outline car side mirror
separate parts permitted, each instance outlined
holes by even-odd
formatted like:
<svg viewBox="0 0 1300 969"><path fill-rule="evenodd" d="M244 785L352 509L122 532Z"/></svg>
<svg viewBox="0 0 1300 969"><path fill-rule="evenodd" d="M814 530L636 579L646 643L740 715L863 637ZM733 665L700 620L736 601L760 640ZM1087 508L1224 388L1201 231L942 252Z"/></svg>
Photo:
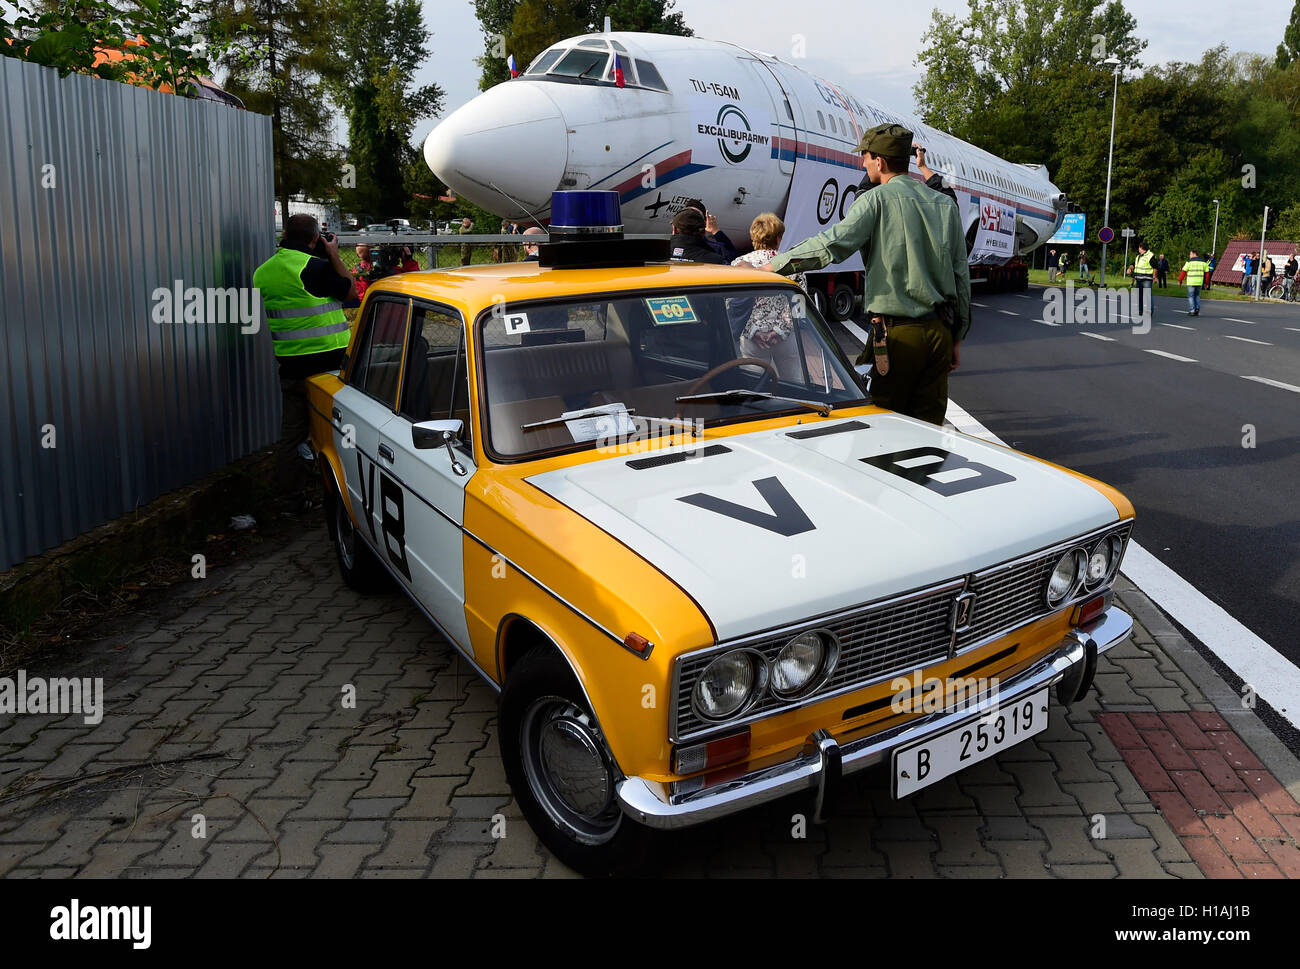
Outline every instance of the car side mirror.
<svg viewBox="0 0 1300 969"><path fill-rule="evenodd" d="M411 426L412 442L414 447L421 450L445 446L451 461L453 471L458 475L464 476L468 471L459 460L452 446L461 443L465 423L459 419L447 419L416 423Z"/></svg>

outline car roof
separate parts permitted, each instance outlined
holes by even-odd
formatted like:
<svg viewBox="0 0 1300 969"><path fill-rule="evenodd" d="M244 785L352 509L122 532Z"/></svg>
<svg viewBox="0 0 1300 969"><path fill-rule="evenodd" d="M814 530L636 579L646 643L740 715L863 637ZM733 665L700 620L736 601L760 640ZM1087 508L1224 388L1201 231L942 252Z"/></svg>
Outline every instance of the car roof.
<svg viewBox="0 0 1300 969"><path fill-rule="evenodd" d="M542 268L536 261L408 272L384 278L371 286L369 291L386 291L444 301L449 300L476 307L493 304L501 294L513 303L524 300L633 290L726 285L751 286L758 284L796 284L782 276L748 267L735 267L698 263L662 263L594 269Z"/></svg>

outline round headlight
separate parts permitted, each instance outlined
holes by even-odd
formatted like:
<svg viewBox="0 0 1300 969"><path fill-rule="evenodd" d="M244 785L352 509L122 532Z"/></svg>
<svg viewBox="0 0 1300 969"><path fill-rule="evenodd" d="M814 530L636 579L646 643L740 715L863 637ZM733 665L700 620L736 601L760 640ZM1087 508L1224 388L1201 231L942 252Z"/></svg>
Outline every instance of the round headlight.
<svg viewBox="0 0 1300 969"><path fill-rule="evenodd" d="M1072 550L1065 553L1058 562L1052 573L1048 586L1047 597L1049 606L1056 606L1066 599L1074 587L1078 576L1079 568L1078 555Z"/></svg>
<svg viewBox="0 0 1300 969"><path fill-rule="evenodd" d="M692 694L692 703L698 715L708 720L720 720L732 716L744 706L754 693L759 681L759 674L753 656L746 651L738 650L723 654L708 665L696 684Z"/></svg>
<svg viewBox="0 0 1300 969"><path fill-rule="evenodd" d="M1114 553L1114 548L1111 540L1107 538L1099 542L1089 554L1086 576L1086 584L1091 587L1096 585L1106 578L1110 572Z"/></svg>
<svg viewBox="0 0 1300 969"><path fill-rule="evenodd" d="M821 636L815 632L806 632L790 640L771 664L771 680L772 690L778 697L789 698L796 696L812 684L822 670L826 653L826 647Z"/></svg>

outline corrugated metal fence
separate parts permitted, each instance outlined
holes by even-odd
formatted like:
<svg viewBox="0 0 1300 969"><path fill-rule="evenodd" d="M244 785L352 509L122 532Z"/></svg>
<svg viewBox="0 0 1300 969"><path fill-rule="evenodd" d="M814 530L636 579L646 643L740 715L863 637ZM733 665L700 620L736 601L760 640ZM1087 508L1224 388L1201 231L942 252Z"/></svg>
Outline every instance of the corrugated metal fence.
<svg viewBox="0 0 1300 969"><path fill-rule="evenodd" d="M271 126L269 118L210 102L191 100L85 76L58 77L55 71L0 56L0 336L0 570L125 513L273 441L278 434L279 396L272 351L264 321L252 335L231 324L154 322L157 290L181 287L251 287L252 270L274 250Z"/></svg>

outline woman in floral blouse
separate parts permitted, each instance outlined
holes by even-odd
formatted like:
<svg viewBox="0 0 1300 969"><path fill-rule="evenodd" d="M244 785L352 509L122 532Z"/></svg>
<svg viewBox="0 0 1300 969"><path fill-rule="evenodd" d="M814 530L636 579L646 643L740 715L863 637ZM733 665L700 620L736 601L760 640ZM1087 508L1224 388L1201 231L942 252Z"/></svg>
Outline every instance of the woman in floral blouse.
<svg viewBox="0 0 1300 969"><path fill-rule="evenodd" d="M791 301L787 296L756 297L748 323L741 329L738 339L741 354L772 363L780 376L793 377L801 373L798 360L797 341L794 337L795 322L791 315ZM732 266L759 266L768 263L776 256L785 231L784 223L776 214L768 212L755 217L749 229L753 250L733 261ZM793 277L802 287L804 282L801 274Z"/></svg>

